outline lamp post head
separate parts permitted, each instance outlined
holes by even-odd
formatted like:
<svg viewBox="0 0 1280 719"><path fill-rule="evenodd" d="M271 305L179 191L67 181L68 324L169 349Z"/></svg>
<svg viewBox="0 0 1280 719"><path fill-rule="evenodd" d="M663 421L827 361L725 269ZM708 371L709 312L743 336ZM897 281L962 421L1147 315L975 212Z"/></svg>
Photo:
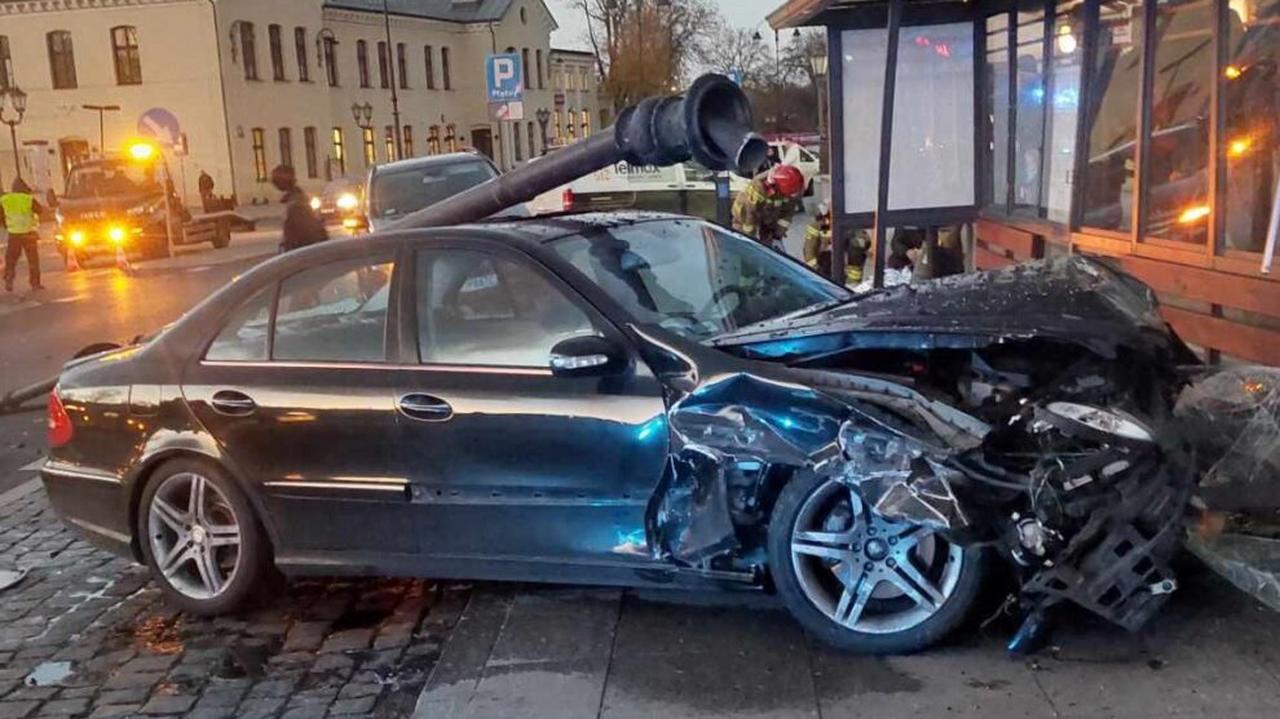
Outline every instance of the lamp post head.
<svg viewBox="0 0 1280 719"><path fill-rule="evenodd" d="M352 115L355 123L358 125L361 123L361 107L359 103L353 103L351 107Z"/></svg>
<svg viewBox="0 0 1280 719"><path fill-rule="evenodd" d="M21 122L27 107L27 93L16 86L8 89L0 96L0 110L2 110L6 100L16 113L17 117L15 124Z"/></svg>
<svg viewBox="0 0 1280 719"><path fill-rule="evenodd" d="M828 69L828 55L824 52L816 52L809 57L810 68L816 77L826 76Z"/></svg>
<svg viewBox="0 0 1280 719"><path fill-rule="evenodd" d="M372 119L373 113L373 108L370 103L366 102L361 109L363 117L365 123L370 123Z"/></svg>

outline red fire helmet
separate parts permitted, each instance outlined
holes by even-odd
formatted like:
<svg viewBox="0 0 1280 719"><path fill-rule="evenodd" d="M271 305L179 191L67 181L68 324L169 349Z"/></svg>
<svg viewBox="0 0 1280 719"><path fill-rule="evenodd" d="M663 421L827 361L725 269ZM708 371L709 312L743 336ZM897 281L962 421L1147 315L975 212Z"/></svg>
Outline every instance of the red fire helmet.
<svg viewBox="0 0 1280 719"><path fill-rule="evenodd" d="M805 181L803 175L796 167L786 164L780 164L770 170L767 180L780 193L786 196L799 196L804 190Z"/></svg>

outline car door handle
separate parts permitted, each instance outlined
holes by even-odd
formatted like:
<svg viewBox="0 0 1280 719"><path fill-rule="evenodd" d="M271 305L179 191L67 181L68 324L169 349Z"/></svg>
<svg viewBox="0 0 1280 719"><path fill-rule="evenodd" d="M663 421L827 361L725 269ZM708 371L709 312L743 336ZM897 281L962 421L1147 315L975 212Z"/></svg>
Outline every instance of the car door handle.
<svg viewBox="0 0 1280 719"><path fill-rule="evenodd" d="M412 393L402 396L397 403L398 409L405 415L413 419L424 421L443 421L449 419L453 414L453 410L450 404L439 398L425 394Z"/></svg>
<svg viewBox="0 0 1280 719"><path fill-rule="evenodd" d="M231 416L244 416L252 414L258 407L253 399L241 392L232 390L222 390L214 393L209 403L215 411L221 414Z"/></svg>

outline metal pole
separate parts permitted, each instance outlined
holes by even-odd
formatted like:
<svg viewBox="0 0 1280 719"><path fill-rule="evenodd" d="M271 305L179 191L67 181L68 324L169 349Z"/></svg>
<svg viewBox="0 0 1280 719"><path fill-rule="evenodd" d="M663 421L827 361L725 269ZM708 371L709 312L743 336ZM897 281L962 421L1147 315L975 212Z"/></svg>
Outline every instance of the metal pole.
<svg viewBox="0 0 1280 719"><path fill-rule="evenodd" d="M874 268L873 287L883 288L886 259L886 231L884 215L887 211L890 171L890 157L893 127L893 108L896 89L896 70L899 42L899 36L904 0L890 0L888 17L886 61L880 138L877 204L874 220L873 244L874 248Z"/></svg>
<svg viewBox="0 0 1280 719"><path fill-rule="evenodd" d="M98 111L99 117L100 143L99 148L100 156L105 156L105 130L104 123L105 109L99 107Z"/></svg>
<svg viewBox="0 0 1280 719"><path fill-rule="evenodd" d="M166 218L165 224L167 249L169 253L172 253L174 247L172 221L171 194L170 187L172 183L172 178L167 163L162 152L160 152L160 159L164 172L165 179L163 191L164 191L164 207Z"/></svg>
<svg viewBox="0 0 1280 719"><path fill-rule="evenodd" d="M388 0L383 0L384 25L386 41L386 59L390 83L393 121L393 137L397 159L403 159L402 143L401 136L402 131L398 101L396 68L397 57L394 53L391 36Z"/></svg>
<svg viewBox="0 0 1280 719"><path fill-rule="evenodd" d="M16 179L21 180L23 179L16 135L16 127L17 123L13 122L7 122L9 126L14 157L16 175Z"/></svg>
<svg viewBox="0 0 1280 719"><path fill-rule="evenodd" d="M1280 231L1280 181L1277 181L1277 190L1274 196L1273 204L1261 267L1261 272L1265 274L1271 273L1277 242L1277 236Z"/></svg>

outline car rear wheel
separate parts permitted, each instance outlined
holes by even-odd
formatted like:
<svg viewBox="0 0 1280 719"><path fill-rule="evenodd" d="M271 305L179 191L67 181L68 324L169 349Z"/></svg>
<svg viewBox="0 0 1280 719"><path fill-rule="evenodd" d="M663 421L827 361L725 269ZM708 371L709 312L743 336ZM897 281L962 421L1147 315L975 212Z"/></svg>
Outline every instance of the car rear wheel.
<svg viewBox="0 0 1280 719"><path fill-rule="evenodd" d="M153 576L171 598L184 609L198 614L211 615L232 611L242 606L270 570L270 555L267 538L246 496L225 474L209 463L191 460L177 460L162 465L152 476L142 496L138 518L142 549Z"/></svg>
<svg viewBox="0 0 1280 719"><path fill-rule="evenodd" d="M776 588L790 611L804 627L834 647L865 653L904 653L921 650L941 640L964 620L977 597L983 571L981 549L959 547L926 527L889 521L875 514L847 484L827 477L814 476L793 480L781 493L772 512L768 541L769 560Z"/></svg>

